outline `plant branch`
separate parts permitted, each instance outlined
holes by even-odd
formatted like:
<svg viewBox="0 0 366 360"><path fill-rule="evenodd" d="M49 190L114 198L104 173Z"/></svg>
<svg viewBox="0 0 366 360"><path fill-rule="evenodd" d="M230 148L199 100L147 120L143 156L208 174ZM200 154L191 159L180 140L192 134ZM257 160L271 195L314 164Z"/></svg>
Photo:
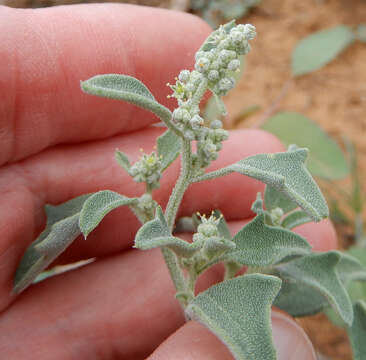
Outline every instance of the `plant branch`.
<svg viewBox="0 0 366 360"><path fill-rule="evenodd" d="M228 167L223 168L218 170L206 173L200 176L196 177L191 180L191 183L203 181L213 179L220 177L225 176L233 172L229 165Z"/></svg>
<svg viewBox="0 0 366 360"><path fill-rule="evenodd" d="M174 225L177 212L184 194L190 183L191 159L191 153L192 153L190 141L188 140L182 139L182 155L181 172L178 180L173 190L168 203L166 210L165 215L169 229L172 231Z"/></svg>

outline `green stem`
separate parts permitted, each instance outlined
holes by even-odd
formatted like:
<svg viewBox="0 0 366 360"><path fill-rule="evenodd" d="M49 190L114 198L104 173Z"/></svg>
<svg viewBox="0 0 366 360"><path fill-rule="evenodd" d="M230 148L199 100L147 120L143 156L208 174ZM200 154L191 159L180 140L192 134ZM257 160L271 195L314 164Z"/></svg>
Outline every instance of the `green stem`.
<svg viewBox="0 0 366 360"><path fill-rule="evenodd" d="M175 287L177 292L184 292L186 288L186 281L182 270L179 265L177 257L172 250L169 249L165 247L162 247L161 250L166 264ZM183 308L184 309L186 305L185 301L183 301L183 299L178 298Z"/></svg>
<svg viewBox="0 0 366 360"><path fill-rule="evenodd" d="M165 214L169 228L172 231L175 221L176 215L183 197L184 193L190 184L191 157L191 145L189 140L182 139L182 155L181 172L178 180L173 190L168 203Z"/></svg>
<svg viewBox="0 0 366 360"><path fill-rule="evenodd" d="M191 181L191 183L196 182L198 182L213 179L227 175L235 171L229 167L227 167L214 171L210 172L194 178Z"/></svg>

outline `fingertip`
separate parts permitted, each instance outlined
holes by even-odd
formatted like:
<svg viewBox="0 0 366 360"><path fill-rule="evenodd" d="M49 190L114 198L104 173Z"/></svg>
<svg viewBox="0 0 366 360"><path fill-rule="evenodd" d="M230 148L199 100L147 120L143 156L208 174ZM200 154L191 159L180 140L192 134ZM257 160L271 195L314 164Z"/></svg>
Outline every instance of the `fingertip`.
<svg viewBox="0 0 366 360"><path fill-rule="evenodd" d="M302 328L287 315L277 311L272 311L272 320L273 338L277 353L278 360L316 360L316 357L314 349L308 337Z"/></svg>

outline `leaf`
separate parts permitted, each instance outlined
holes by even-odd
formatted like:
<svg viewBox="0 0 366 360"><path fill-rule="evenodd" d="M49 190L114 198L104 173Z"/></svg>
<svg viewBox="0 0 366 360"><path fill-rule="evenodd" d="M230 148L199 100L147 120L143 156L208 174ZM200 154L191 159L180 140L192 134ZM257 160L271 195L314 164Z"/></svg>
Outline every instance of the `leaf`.
<svg viewBox="0 0 366 360"><path fill-rule="evenodd" d="M80 196L62 204L55 206L46 204L45 209L47 216L47 222L45 230L39 236L26 250L17 268L15 275L13 289L13 293L19 293L31 284L35 278L65 250L81 233L78 225L79 213L84 203L92 194L89 194Z"/></svg>
<svg viewBox="0 0 366 360"><path fill-rule="evenodd" d="M162 119L162 120L171 119L172 115L169 109L157 102L147 87L140 81L130 76L118 74L106 74L104 75L97 75L85 81L81 82L81 87L84 92L90 94L113 99L123 100L141 107L152 112Z"/></svg>
<svg viewBox="0 0 366 360"><path fill-rule="evenodd" d="M341 254L336 251L330 251L325 253L313 254L294 260L286 264L280 265L277 268L282 279L294 279L299 285L303 284L314 289L314 291L319 293L326 298L336 311L347 324L351 324L353 320L353 313L351 301L342 283L336 270L337 265L341 259Z"/></svg>
<svg viewBox="0 0 366 360"><path fill-rule="evenodd" d="M217 95L216 98L213 94L207 102L204 109L204 119L209 122L211 122L217 119L221 120L223 117L222 113L223 114L222 110L217 102Z"/></svg>
<svg viewBox="0 0 366 360"><path fill-rule="evenodd" d="M282 227L292 230L295 227L299 226L312 221L312 220L308 215L308 214L301 210L299 210L291 213L286 217L284 219L281 224Z"/></svg>
<svg viewBox="0 0 366 360"><path fill-rule="evenodd" d="M355 318L352 324L348 329L348 333L350 340L351 345L353 354L353 360L365 360L366 348L366 301L358 301L354 306L354 310Z"/></svg>
<svg viewBox="0 0 366 360"><path fill-rule="evenodd" d="M221 219L220 220L217 226L218 230L220 236L228 240L231 240L232 238L229 228L225 219L223 215L220 210L215 210L213 213L213 214L217 219Z"/></svg>
<svg viewBox="0 0 366 360"><path fill-rule="evenodd" d="M275 306L295 317L308 316L316 314L326 308L329 304L326 298L321 293L317 292L313 288L290 277L286 277L282 275L281 277L282 281L281 289L273 304Z"/></svg>
<svg viewBox="0 0 366 360"><path fill-rule="evenodd" d="M224 342L236 359L241 360L245 359L268 360L276 360L276 352L273 343L271 331L270 308L273 301L280 288L281 283L280 279L275 277L261 274L250 274L252 275L241 276L225 281L213 286L193 299L186 309L186 314L191 318L196 319L206 326Z"/></svg>
<svg viewBox="0 0 366 360"><path fill-rule="evenodd" d="M266 225L264 221L265 214L258 214L252 221L247 224L234 236L233 240L237 248L229 253L230 258L244 265L259 266L267 266L276 264L289 257L305 255L311 252L311 248L307 241L299 235L283 228Z"/></svg>
<svg viewBox="0 0 366 360"><path fill-rule="evenodd" d="M98 192L94 194L86 200L84 204L80 213L79 222L80 229L86 239L90 232L93 231L107 214L118 207L126 205L136 204L138 200L137 198L129 198L112 191L107 190L103 190Z"/></svg>
<svg viewBox="0 0 366 360"><path fill-rule="evenodd" d="M281 153L271 154L262 154L251 156L223 169L223 172L234 171L251 177L259 180L283 193L296 203L315 221L319 221L329 215L328 207L324 198L321 192L304 165L308 153L308 149L296 149Z"/></svg>
<svg viewBox="0 0 366 360"><path fill-rule="evenodd" d="M319 69L334 59L340 53L354 41L355 37L351 29L348 26L341 25L314 33L301 40L297 45L292 55L292 73L296 76L302 75L313 71Z"/></svg>
<svg viewBox="0 0 366 360"><path fill-rule="evenodd" d="M284 213L290 212L291 211L297 207L297 204L291 200L288 196L284 195L283 193L268 185L267 185L265 189L264 196L264 200L265 206L268 211L271 211L277 208L281 208L282 209Z"/></svg>
<svg viewBox="0 0 366 360"><path fill-rule="evenodd" d="M122 152L118 150L116 150L115 154L115 158L117 162L124 170L128 172L131 166L128 158L127 155Z"/></svg>
<svg viewBox="0 0 366 360"><path fill-rule="evenodd" d="M366 267L359 262L358 259L346 253L340 253L341 257L339 262L337 265L336 270L340 278L346 286L349 281L359 280L366 281Z"/></svg>
<svg viewBox="0 0 366 360"><path fill-rule="evenodd" d="M178 156L180 152L181 148L181 141L179 137L175 133L168 129L165 133L158 137L157 142L157 146L158 156L162 158L162 171L164 171Z"/></svg>
<svg viewBox="0 0 366 360"><path fill-rule="evenodd" d="M184 257L190 257L196 253L202 247L203 243L198 241L191 243L189 243L179 238L173 236L170 231L163 213L161 207L157 207L156 214L154 219L145 223L138 231L135 238L135 247L143 250L147 250L159 247L166 247L173 251L178 255Z"/></svg>
<svg viewBox="0 0 366 360"><path fill-rule="evenodd" d="M301 114L293 112L280 112L269 119L261 128L275 135L287 146L291 144L296 144L301 147L305 147L309 149L309 154L307 162L307 167L313 176L317 176L325 179L332 180L341 179L345 177L349 174L349 166L342 151L335 141L331 138L313 121Z"/></svg>

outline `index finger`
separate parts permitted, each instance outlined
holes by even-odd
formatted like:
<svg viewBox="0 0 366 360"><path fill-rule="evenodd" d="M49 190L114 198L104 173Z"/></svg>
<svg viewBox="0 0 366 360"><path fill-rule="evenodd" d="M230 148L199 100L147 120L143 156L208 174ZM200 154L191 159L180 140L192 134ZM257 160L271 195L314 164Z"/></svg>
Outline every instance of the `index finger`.
<svg viewBox="0 0 366 360"><path fill-rule="evenodd" d="M0 154L0 165L24 158L56 144L78 142L104 138L123 132L134 131L156 120L153 115L126 103L87 95L81 92L79 82L98 74L111 73L122 73L136 77L145 83L159 102L169 107L175 106L175 102L166 98L168 91L166 83L171 82L181 69L192 67L195 52L209 32L208 26L201 20L191 15L160 9L117 4L95 4L66 6L33 10L11 9L0 5L0 92L2 100L0 104L0 140L2 147Z"/></svg>

